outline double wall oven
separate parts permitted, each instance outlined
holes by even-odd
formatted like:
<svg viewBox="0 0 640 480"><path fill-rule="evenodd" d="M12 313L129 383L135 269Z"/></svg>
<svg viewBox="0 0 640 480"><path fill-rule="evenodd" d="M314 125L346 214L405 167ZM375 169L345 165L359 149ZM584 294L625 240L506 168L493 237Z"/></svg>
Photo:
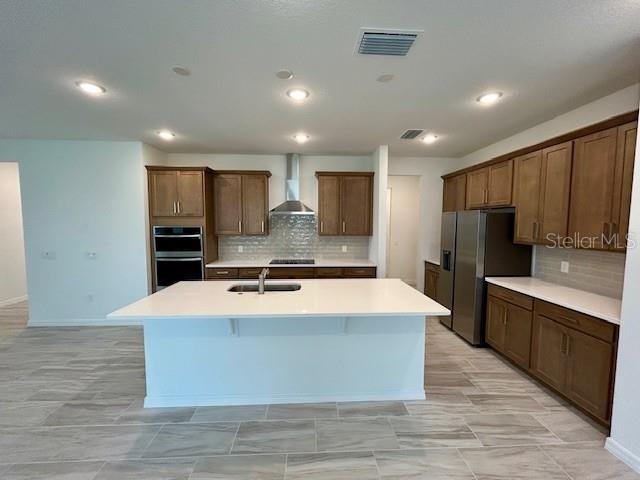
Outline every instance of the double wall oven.
<svg viewBox="0 0 640 480"><path fill-rule="evenodd" d="M191 280L204 280L204 253L202 227L198 226L153 226L153 244L155 263L155 291L169 286L180 281Z"/></svg>

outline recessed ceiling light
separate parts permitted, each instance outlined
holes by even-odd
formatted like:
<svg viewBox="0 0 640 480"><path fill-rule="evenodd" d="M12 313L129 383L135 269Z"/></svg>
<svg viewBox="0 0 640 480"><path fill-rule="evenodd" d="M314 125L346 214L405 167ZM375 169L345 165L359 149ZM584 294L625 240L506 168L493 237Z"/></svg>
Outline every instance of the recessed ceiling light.
<svg viewBox="0 0 640 480"><path fill-rule="evenodd" d="M172 71L178 75L183 76L190 76L192 71L188 68L183 66L177 65L173 67L172 66Z"/></svg>
<svg viewBox="0 0 640 480"><path fill-rule="evenodd" d="M302 133L298 133L293 136L293 138L297 143L301 144L306 143L309 139L310 138L309 135Z"/></svg>
<svg viewBox="0 0 640 480"><path fill-rule="evenodd" d="M438 136L432 133L429 133L422 138L422 142L427 144L431 144L438 140Z"/></svg>
<svg viewBox="0 0 640 480"><path fill-rule="evenodd" d="M102 95L106 93L106 89L102 86L92 82L84 81L76 81L75 83L77 87L81 90L86 94L92 96L98 96Z"/></svg>
<svg viewBox="0 0 640 480"><path fill-rule="evenodd" d="M176 134L168 130L162 130L157 132L157 135L161 138L166 141L170 141L174 140Z"/></svg>
<svg viewBox="0 0 640 480"><path fill-rule="evenodd" d="M276 77L280 79L287 80L291 79L294 76L292 71L287 69L282 69L276 73Z"/></svg>
<svg viewBox="0 0 640 480"><path fill-rule="evenodd" d="M297 89L292 89L287 91L287 96L294 100L299 101L300 101L304 100L309 97L309 93L307 90L296 88Z"/></svg>
<svg viewBox="0 0 640 480"><path fill-rule="evenodd" d="M383 75L378 76L376 80L381 83L387 83L391 81L394 77L394 75L392 74L383 74Z"/></svg>
<svg viewBox="0 0 640 480"><path fill-rule="evenodd" d="M503 94L502 92L488 92L486 93L481 95L477 98L477 102L482 104L485 105L490 105L494 104L499 101Z"/></svg>

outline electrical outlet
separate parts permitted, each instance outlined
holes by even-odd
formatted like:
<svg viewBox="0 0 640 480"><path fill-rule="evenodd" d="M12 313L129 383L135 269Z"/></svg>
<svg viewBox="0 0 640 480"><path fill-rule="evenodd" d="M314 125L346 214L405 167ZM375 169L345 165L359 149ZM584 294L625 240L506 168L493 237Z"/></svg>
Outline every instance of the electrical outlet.
<svg viewBox="0 0 640 480"><path fill-rule="evenodd" d="M92 260L96 260L97 258L97 252L91 251L89 251L86 253L87 259Z"/></svg>
<svg viewBox="0 0 640 480"><path fill-rule="evenodd" d="M568 261L561 261L561 272L564 273L569 273L569 267L570 265Z"/></svg>
<svg viewBox="0 0 640 480"><path fill-rule="evenodd" d="M349 250L348 249L347 245L342 245L342 252L345 253Z"/></svg>
<svg viewBox="0 0 640 480"><path fill-rule="evenodd" d="M238 251L239 253L243 253L243 246L241 245L238 246Z"/></svg>

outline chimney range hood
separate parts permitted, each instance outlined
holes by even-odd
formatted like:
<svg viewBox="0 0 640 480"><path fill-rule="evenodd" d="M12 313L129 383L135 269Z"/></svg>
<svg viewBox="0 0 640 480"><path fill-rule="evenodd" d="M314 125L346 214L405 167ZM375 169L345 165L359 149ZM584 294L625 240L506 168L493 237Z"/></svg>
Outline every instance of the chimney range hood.
<svg viewBox="0 0 640 480"><path fill-rule="evenodd" d="M286 154L286 169L285 192L285 201L270 211L271 215L315 215L314 211L300 201L300 192L299 177L300 161L299 154Z"/></svg>

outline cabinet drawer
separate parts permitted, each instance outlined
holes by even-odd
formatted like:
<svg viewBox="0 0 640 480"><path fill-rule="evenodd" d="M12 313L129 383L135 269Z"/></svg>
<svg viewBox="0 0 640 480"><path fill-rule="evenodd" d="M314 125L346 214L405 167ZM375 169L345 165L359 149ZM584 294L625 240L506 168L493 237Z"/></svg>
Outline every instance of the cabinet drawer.
<svg viewBox="0 0 640 480"><path fill-rule="evenodd" d="M616 339L616 326L603 320L599 319L553 304L540 300L535 300L535 309L537 314L543 315L556 321L564 325L608 342L613 343Z"/></svg>
<svg viewBox="0 0 640 480"><path fill-rule="evenodd" d="M341 278L343 275L342 268L336 267L320 267L315 269L315 274L316 278Z"/></svg>
<svg viewBox="0 0 640 480"><path fill-rule="evenodd" d="M314 278L314 268L310 267L280 267L276 268L270 268L268 278L279 279L297 279Z"/></svg>
<svg viewBox="0 0 640 480"><path fill-rule="evenodd" d="M237 268L206 268L206 279L234 279L239 278L238 275L239 273Z"/></svg>
<svg viewBox="0 0 640 480"><path fill-rule="evenodd" d="M492 296L496 297L508 302L519 306L528 310L533 310L533 298L523 294L504 288L495 285L489 284L488 287L488 294Z"/></svg>
<svg viewBox="0 0 640 480"><path fill-rule="evenodd" d="M238 271L238 277L244 279L257 279L262 270L262 268L257 267L255 268L239 268Z"/></svg>
<svg viewBox="0 0 640 480"><path fill-rule="evenodd" d="M345 267L343 270L343 276L350 278L375 278L376 274L376 267Z"/></svg>

